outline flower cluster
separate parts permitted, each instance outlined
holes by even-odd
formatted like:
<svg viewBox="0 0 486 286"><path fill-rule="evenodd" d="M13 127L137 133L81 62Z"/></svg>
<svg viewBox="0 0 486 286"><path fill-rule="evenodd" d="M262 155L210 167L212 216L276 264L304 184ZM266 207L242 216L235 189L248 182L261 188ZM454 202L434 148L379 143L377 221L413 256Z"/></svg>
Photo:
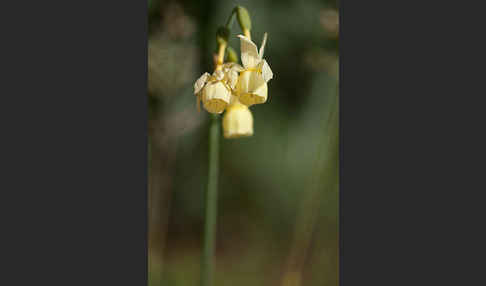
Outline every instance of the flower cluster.
<svg viewBox="0 0 486 286"><path fill-rule="evenodd" d="M249 37L243 35L239 35L241 47L241 58L242 66L237 63L226 63L218 65L215 71L212 75L206 72L194 83L194 93L197 97L199 109L199 102L202 101L204 107L209 113L220 114L226 110L223 119L223 129L225 138L236 138L246 136L251 136L253 133L253 117L248 107L257 104L261 104L266 102L268 89L267 82L273 78L273 74L263 55L267 37L266 32L259 51Z"/></svg>

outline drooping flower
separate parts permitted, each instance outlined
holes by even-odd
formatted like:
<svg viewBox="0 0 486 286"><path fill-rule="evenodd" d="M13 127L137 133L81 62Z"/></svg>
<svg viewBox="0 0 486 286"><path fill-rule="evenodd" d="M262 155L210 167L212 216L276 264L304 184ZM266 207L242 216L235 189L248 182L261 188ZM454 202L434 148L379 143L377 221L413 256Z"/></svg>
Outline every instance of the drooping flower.
<svg viewBox="0 0 486 286"><path fill-rule="evenodd" d="M194 93L196 94L198 103L197 104L199 110L199 101L202 100L204 108L209 112L218 114L223 112L227 105L230 103L231 93L223 80L225 76L221 70L217 70L211 75L206 72L198 79L194 85Z"/></svg>
<svg viewBox="0 0 486 286"><path fill-rule="evenodd" d="M243 69L240 73L236 86L236 92L240 102L248 106L259 104L266 102L268 89L267 84L268 81L273 78L273 74L267 62L263 58L264 49L266 44L267 34L265 33L259 52L256 45L248 38L243 35L239 35L241 47L241 60L243 65Z"/></svg>
<svg viewBox="0 0 486 286"><path fill-rule="evenodd" d="M221 69L216 70L212 75L206 72L194 83L194 94L196 94L198 102L197 105L199 110L199 101L202 101L204 107L208 112L218 114L223 112L230 102L232 94L232 91L235 87L238 77L238 71L241 71L243 68L237 64L229 63L223 65Z"/></svg>
<svg viewBox="0 0 486 286"><path fill-rule="evenodd" d="M250 110L247 106L240 103L236 97L233 102L228 107L223 117L223 134L225 138L235 138L251 136L253 135L253 117Z"/></svg>

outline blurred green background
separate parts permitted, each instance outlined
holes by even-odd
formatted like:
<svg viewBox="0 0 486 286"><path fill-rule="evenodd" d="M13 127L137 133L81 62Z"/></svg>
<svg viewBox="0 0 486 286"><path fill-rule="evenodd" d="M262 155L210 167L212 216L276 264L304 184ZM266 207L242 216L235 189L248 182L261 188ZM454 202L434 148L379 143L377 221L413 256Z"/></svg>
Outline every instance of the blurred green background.
<svg viewBox="0 0 486 286"><path fill-rule="evenodd" d="M293 0L271 1L167 1L149 0L148 79L149 121L149 285L199 285L204 215L204 193L207 181L208 133L209 114L203 109L198 114L193 89L194 81L204 72L213 72L212 54L216 47L215 33L218 26L224 25L234 6L238 4L247 8L252 18L252 38L259 48L264 31L269 33L264 56L275 76L268 84L268 102L251 107L254 118L254 137L229 140L221 138L215 285L338 285L338 162L338 33L338 1L301 1ZM239 40L236 35L242 33L236 21L232 31L230 45L239 53Z"/></svg>

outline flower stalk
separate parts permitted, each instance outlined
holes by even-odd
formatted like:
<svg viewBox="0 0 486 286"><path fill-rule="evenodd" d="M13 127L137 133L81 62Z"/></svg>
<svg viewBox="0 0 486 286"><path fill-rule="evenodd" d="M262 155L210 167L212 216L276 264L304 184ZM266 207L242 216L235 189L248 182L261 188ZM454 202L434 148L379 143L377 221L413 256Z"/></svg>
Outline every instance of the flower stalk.
<svg viewBox="0 0 486 286"><path fill-rule="evenodd" d="M220 114L225 112L222 122L224 138L237 138L253 136L253 117L249 107L256 104L266 103L267 97L267 82L274 76L263 55L267 37L266 32L259 51L251 39L251 20L248 12L244 7L236 6L224 26L219 27L216 33L217 48L214 54L214 72L210 74L206 72L199 77L194 84L194 93L196 97L198 112L201 100L205 109L212 114L209 129L209 143L208 182L205 197L205 219L203 248L201 266L201 286L214 286L214 260L217 219L217 205L219 162L219 146L221 123ZM238 57L233 49L228 44L230 33L236 18L244 35L239 34L242 66L238 63ZM228 55L225 63L225 56L226 50Z"/></svg>
<svg viewBox="0 0 486 286"><path fill-rule="evenodd" d="M210 286L214 285L214 263L215 241L216 230L217 212L218 175L219 173L219 152L220 124L219 115L215 114L211 114L211 121L209 129L209 147L208 182L205 200L205 218L203 250L202 256L201 281L201 286Z"/></svg>
<svg viewBox="0 0 486 286"><path fill-rule="evenodd" d="M246 37L251 40L251 34L249 29L244 29L243 32Z"/></svg>
<svg viewBox="0 0 486 286"><path fill-rule="evenodd" d="M203 248L201 268L201 286L214 286L214 258L216 237L217 215L217 202L219 170L219 143L221 124L218 114L211 114L211 120L209 128L209 152L208 167L208 182L205 197L205 222L204 229ZM221 71L223 65L225 52L227 45L227 38L225 39L218 34L217 36L218 48L218 52L215 58L215 71ZM231 22L232 20L227 21Z"/></svg>

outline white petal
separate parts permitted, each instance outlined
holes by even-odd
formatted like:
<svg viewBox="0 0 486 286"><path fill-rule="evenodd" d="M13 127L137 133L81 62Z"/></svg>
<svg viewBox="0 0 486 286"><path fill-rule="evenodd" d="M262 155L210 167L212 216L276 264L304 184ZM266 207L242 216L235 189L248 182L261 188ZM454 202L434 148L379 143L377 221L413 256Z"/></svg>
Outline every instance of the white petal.
<svg viewBox="0 0 486 286"><path fill-rule="evenodd" d="M234 89L238 79L238 72L240 72L244 70L244 68L238 64L236 63L225 63L223 66L223 71L225 74L226 79L224 79L231 89Z"/></svg>
<svg viewBox="0 0 486 286"><path fill-rule="evenodd" d="M262 75L265 82L267 82L271 79L273 78L273 73L268 64L265 59L264 61L263 59L263 63L261 68L262 72Z"/></svg>
<svg viewBox="0 0 486 286"><path fill-rule="evenodd" d="M266 44L267 38L267 33L264 33L264 35L261 46L260 47L259 54L259 58L261 59L263 58L264 50Z"/></svg>
<svg viewBox="0 0 486 286"><path fill-rule="evenodd" d="M224 77L224 72L221 70L216 70L213 74L213 75L215 78L215 79L219 81L223 79Z"/></svg>
<svg viewBox="0 0 486 286"><path fill-rule="evenodd" d="M194 87L194 94L200 93L199 92L204 86L210 76L210 74L206 72L195 82Z"/></svg>
<svg viewBox="0 0 486 286"><path fill-rule="evenodd" d="M235 69L231 70L227 73L228 79L228 83L231 89L234 89L238 80L238 73Z"/></svg>
<svg viewBox="0 0 486 286"><path fill-rule="evenodd" d="M241 53L241 57L242 63L245 68L252 68L259 64L260 60L257 48L255 44L249 39L242 35L237 35L240 39L241 48L240 46Z"/></svg>

